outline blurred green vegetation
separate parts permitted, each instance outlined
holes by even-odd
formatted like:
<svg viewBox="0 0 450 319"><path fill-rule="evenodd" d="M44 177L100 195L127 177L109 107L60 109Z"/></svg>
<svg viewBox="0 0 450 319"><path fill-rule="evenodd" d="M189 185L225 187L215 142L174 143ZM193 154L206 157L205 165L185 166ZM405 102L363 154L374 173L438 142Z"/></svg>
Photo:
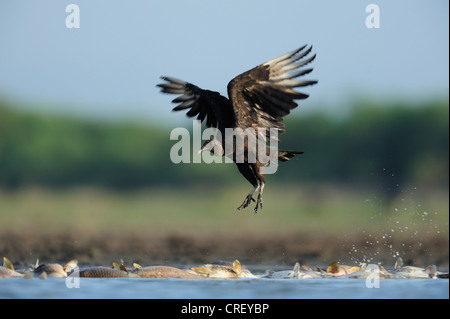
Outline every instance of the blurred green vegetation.
<svg viewBox="0 0 450 319"><path fill-rule="evenodd" d="M448 193L443 191L423 192L409 191L387 205L375 195L365 191L331 185L268 185L265 193L263 210L255 215L252 207L242 211L236 210L249 190L245 183L234 187L222 188L196 187L187 189L150 188L127 192L90 187L81 187L59 190L37 187L23 188L11 193L0 190L0 233L9 231L42 232L77 232L83 234L108 233L116 235L129 232L136 233L164 234L175 233L248 234L268 236L278 234L299 233L325 235L353 234L360 229L378 234L395 229L397 238L417 237L417 231L422 236L431 236L435 238L448 235Z"/></svg>
<svg viewBox="0 0 450 319"><path fill-rule="evenodd" d="M15 189L27 186L39 185L51 188L70 187L80 185L100 186L122 190L156 186L178 187L200 185L211 187L240 181L241 185L247 183L240 175L234 166L222 164L172 164L169 156L170 148L176 143L168 138L172 127L129 122L114 123L51 115L17 109L0 101L0 188ZM306 153L288 163L283 163L275 175L268 177L270 183L335 183L352 187L373 189L391 198L407 187L435 188L448 189L449 169L449 101L437 101L413 106L402 103L379 104L366 101L357 101L349 114L338 119L322 114L291 116L286 119L287 133L281 136L280 149L302 150Z"/></svg>
<svg viewBox="0 0 450 319"><path fill-rule="evenodd" d="M449 102L439 101L415 106L399 103L382 105L359 100L347 115L337 118L322 113L293 115L286 119L287 133L281 136L280 149L301 150L306 153L282 164L276 174L268 176L263 210L255 215L252 208L242 211L235 211L251 187L239 173L234 164L173 164L170 160L170 149L176 142L169 139L172 127L151 123L99 121L44 113L0 102L0 245L0 253L13 259L32 262L34 256L65 259L77 257L87 263L102 258L109 261L114 256L143 259L148 258L152 263L157 258L179 260L183 254L192 258L215 259L233 258L261 260L272 263L277 259L290 264L300 258L320 257L322 262L331 258L363 260L369 258L390 260L399 255L406 258L422 258L420 264L448 262ZM190 129L193 123L178 114L180 125Z"/></svg>

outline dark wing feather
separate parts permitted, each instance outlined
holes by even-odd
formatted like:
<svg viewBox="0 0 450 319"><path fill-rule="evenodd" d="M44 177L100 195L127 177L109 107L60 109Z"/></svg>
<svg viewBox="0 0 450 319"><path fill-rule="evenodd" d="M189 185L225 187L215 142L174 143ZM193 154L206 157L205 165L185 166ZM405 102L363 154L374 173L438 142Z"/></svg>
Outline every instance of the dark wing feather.
<svg viewBox="0 0 450 319"><path fill-rule="evenodd" d="M244 129L249 127L258 128L277 128L281 134L285 131L283 117L289 114L291 110L298 106L294 100L308 98L307 94L295 91L294 88L302 87L315 84L317 81L295 79L311 72L313 68L307 69L301 68L315 59L315 54L307 58L307 56L311 51L312 47L307 48L303 47L262 64L234 78L228 85L228 93L232 103L236 119L236 126Z"/></svg>
<svg viewBox="0 0 450 319"><path fill-rule="evenodd" d="M158 85L163 93L182 94L172 101L174 103L181 103L173 109L174 111L187 110L187 116L191 117L195 117L202 122L206 119L206 123L207 127L218 127L219 129L234 126L234 114L232 108L231 102L225 97L216 92L202 89L190 83L170 77L163 77L161 78L167 82Z"/></svg>

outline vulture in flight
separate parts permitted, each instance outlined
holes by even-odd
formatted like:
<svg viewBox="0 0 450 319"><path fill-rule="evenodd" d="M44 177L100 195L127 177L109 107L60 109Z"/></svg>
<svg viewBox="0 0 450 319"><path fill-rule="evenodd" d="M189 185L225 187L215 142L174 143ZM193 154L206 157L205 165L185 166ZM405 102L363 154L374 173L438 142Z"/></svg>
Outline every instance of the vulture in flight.
<svg viewBox="0 0 450 319"><path fill-rule="evenodd" d="M214 151L214 155L228 156L235 162L240 173L252 184L253 188L238 210L248 207L253 200L254 191L259 191L254 211L256 214L263 203L262 196L265 183L265 177L264 168L268 166L267 162L260 161L260 156L253 156L251 161L250 140L250 134L243 138L244 155L238 160L237 148L234 144L232 149L227 152L226 143L227 130L232 129L238 131L238 129L247 132L254 130L254 137L265 142L264 146L266 153L270 151L270 142L274 140L278 141L278 135L274 136L268 133L274 129L279 133L285 133L283 117L289 114L291 110L297 107L295 100L307 99L308 95L293 89L316 84L316 80L305 80L300 78L311 72L313 68L302 68L315 59L315 54L310 55L312 47L305 46L268 61L246 72L239 75L230 81L227 87L229 99L216 92L200 88L190 83L171 77L161 77L165 82L158 85L163 93L180 94L171 102L180 104L173 109L174 111L187 110L188 117L195 117L202 122L206 120L206 126L217 128L220 138L212 138L205 142L199 151ZM276 160L287 161L303 151L284 151L276 149Z"/></svg>

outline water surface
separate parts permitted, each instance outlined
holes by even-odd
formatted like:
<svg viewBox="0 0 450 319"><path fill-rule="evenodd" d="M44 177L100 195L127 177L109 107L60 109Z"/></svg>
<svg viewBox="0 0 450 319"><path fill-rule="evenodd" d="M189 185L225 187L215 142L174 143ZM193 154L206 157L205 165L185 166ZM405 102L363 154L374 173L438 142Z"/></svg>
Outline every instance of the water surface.
<svg viewBox="0 0 450 319"><path fill-rule="evenodd" d="M381 280L378 288L367 288L365 279L306 279L300 280L290 279L268 279L264 278L252 279L216 279L194 280L171 278L152 279L134 278L115 278L101 279L81 278L79 282L79 288L67 288L66 279L56 278L50 278L46 280L32 279L13 278L0 280L0 299L11 298L56 298L60 299L83 298L89 299L104 298L147 298L170 299L291 299L314 298L337 298L341 299L354 298L396 298L407 299L411 298L442 299L449 299L449 279L393 279Z"/></svg>

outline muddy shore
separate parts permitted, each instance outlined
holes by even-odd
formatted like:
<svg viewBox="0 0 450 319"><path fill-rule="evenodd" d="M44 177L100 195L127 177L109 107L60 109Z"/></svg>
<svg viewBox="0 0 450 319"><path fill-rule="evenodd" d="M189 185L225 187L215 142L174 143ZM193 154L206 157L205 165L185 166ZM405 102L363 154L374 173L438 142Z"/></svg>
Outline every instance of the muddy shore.
<svg viewBox="0 0 450 319"><path fill-rule="evenodd" d="M80 264L89 265L109 265L114 261L122 260L126 263L138 262L144 265L192 265L220 260L231 260L238 259L244 264L259 266L267 265L278 266L289 266L297 262L313 265L324 265L336 260L346 264L365 262L381 263L389 267L393 265L397 256L402 257L406 264L422 266L435 264L442 269L448 269L449 253L449 241L444 237L422 239L418 245L417 240L397 239L375 244L360 236L328 236L321 234L256 234L238 235L230 233L214 234L175 233L167 234L102 233L88 234L57 233L2 232L0 236L0 256L6 256L18 266L33 264L38 259L42 262L66 262L72 259L78 259Z"/></svg>

